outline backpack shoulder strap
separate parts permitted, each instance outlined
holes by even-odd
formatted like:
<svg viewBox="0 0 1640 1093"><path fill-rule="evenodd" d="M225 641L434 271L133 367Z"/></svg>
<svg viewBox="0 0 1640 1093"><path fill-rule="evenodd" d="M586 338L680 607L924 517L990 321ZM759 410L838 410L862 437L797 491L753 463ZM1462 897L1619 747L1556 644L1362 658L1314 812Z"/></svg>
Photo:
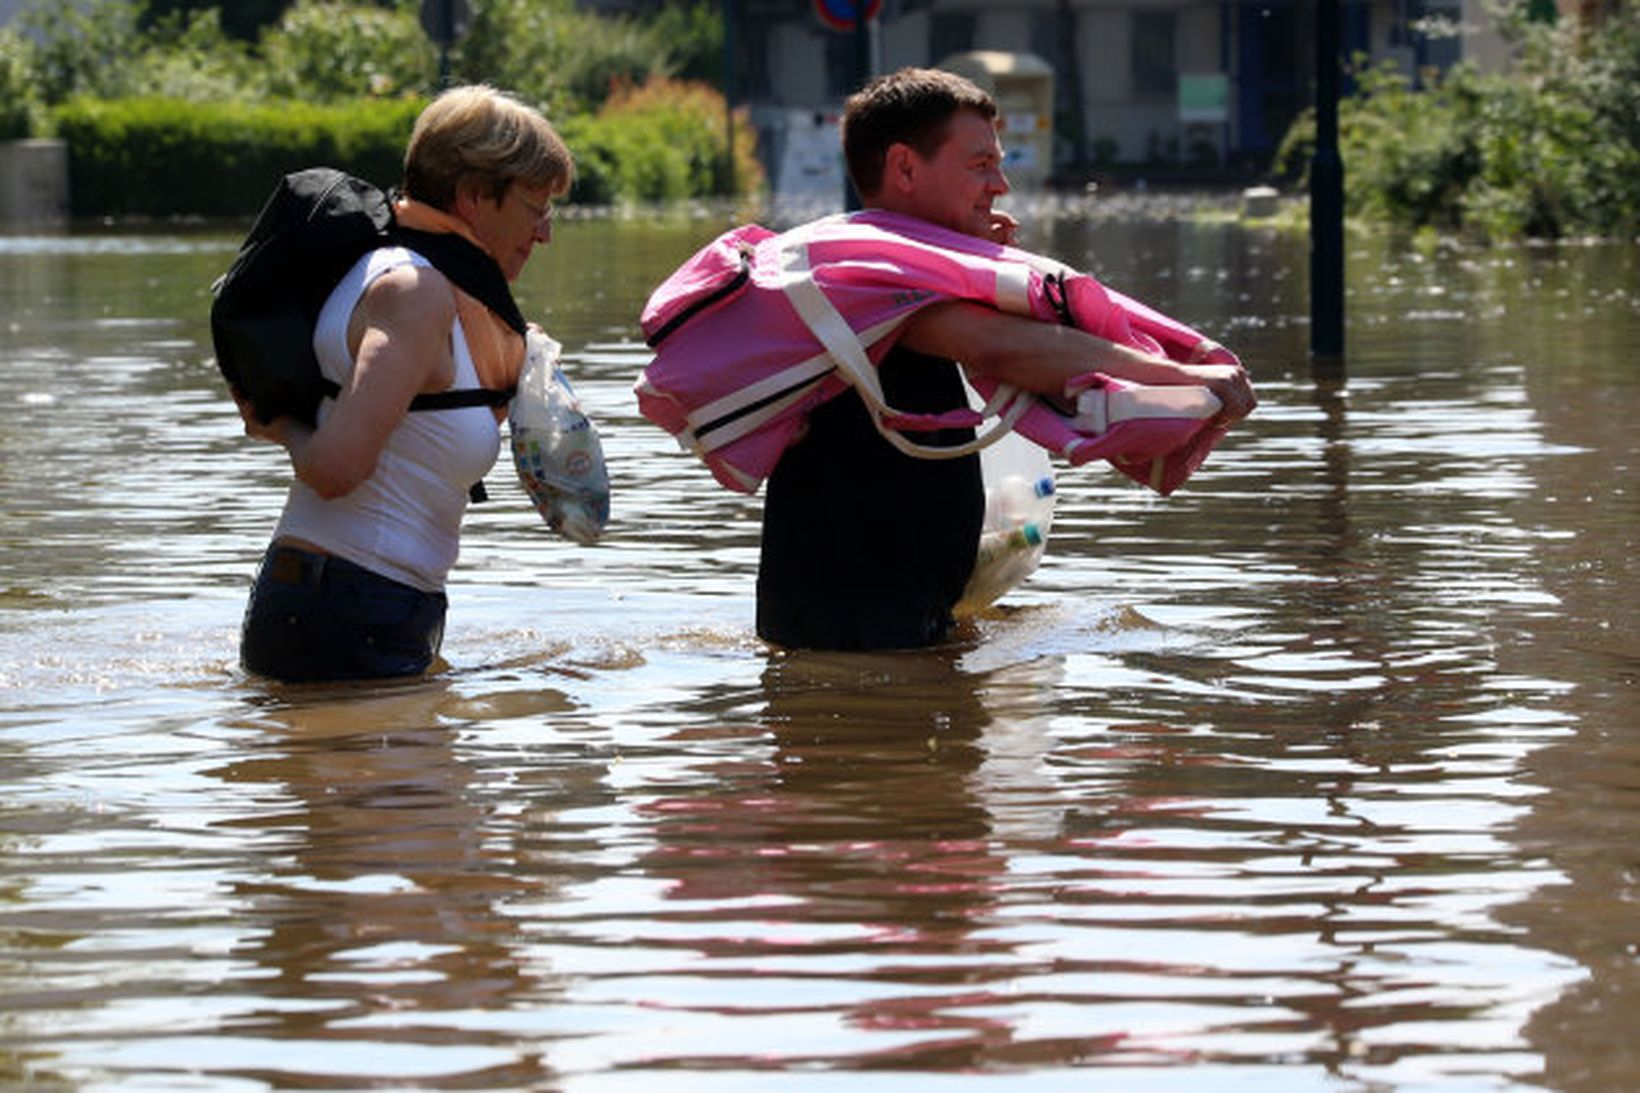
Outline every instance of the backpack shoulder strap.
<svg viewBox="0 0 1640 1093"><path fill-rule="evenodd" d="M514 395L516 387L502 388L465 388L418 394L413 399L409 407L410 411L440 410L473 407L495 407L507 404Z"/></svg>
<svg viewBox="0 0 1640 1093"><path fill-rule="evenodd" d="M489 255L465 239L452 234L415 231L394 226L389 228L383 241L403 245L421 254L453 282L477 298L503 318L510 327L523 334L527 326L499 267ZM516 392L515 385L504 388L464 388L417 394L407 408L413 412L507 405ZM334 381L320 377L320 383L326 397L334 397L341 390Z"/></svg>
<svg viewBox="0 0 1640 1093"><path fill-rule="evenodd" d="M490 255L463 237L448 232L428 232L395 225L387 232L391 239L424 256L453 283L477 299L503 319L519 335L525 334L527 324L498 265Z"/></svg>
<svg viewBox="0 0 1640 1093"><path fill-rule="evenodd" d="M490 255L463 237L448 232L429 232L395 225L388 232L390 239L424 256L454 284L480 301L521 336L526 332L527 324L498 265ZM417 395L409 409L416 411L504 405L513 397L517 387L499 389L483 388L460 389Z"/></svg>

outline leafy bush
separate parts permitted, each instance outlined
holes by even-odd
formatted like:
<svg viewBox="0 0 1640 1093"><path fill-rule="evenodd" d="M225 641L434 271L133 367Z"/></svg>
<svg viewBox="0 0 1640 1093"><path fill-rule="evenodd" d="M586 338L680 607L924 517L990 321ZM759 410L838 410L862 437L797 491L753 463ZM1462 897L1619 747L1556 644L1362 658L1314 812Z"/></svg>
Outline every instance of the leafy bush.
<svg viewBox="0 0 1640 1093"><path fill-rule="evenodd" d="M153 24L143 35L140 48L136 49L117 93L122 96L178 98L201 102L217 102L265 97L261 66L244 44L229 38L224 32L214 10L175 14Z"/></svg>
<svg viewBox="0 0 1640 1093"><path fill-rule="evenodd" d="M79 215L245 215L256 210L281 173L317 164L335 165L385 185L399 180L403 148L418 111L435 89L438 65L415 14L419 0L300 0L253 45L225 35L215 10L160 12L123 0L34 0L24 19L37 37L0 36L0 133L52 126L69 141L74 208ZM491 83L549 111L578 159L579 201L664 200L761 188L754 131L744 116L736 117L733 185L729 174L724 98L706 85L665 79L675 56L703 65L707 49L721 48L721 22L714 4L670 5L646 21L579 12L573 0L489 0L476 6L474 26L452 55L453 79ZM39 126L29 119L35 99L48 110Z"/></svg>
<svg viewBox="0 0 1640 1093"><path fill-rule="evenodd" d="M453 51L452 70L457 81L482 81L504 87L560 116L596 110L614 85L668 75L673 69L671 50L651 23L579 11L572 0L493 0L476 7L472 28Z"/></svg>
<svg viewBox="0 0 1640 1093"><path fill-rule="evenodd" d="M743 111L735 113L733 178L730 173L726 107L722 95L705 84L653 78L641 86L618 88L597 116L572 118L561 127L577 162L577 184L571 199L591 204L619 201L663 201L694 196L755 192L764 186L764 174L755 154L755 131Z"/></svg>
<svg viewBox="0 0 1640 1093"><path fill-rule="evenodd" d="M261 54L267 69L267 88L273 96L331 102L362 96L385 96L430 91L437 85L438 69L435 47L422 30L414 11L323 0L302 0L261 37Z"/></svg>
<svg viewBox="0 0 1640 1093"><path fill-rule="evenodd" d="M58 104L75 95L120 95L130 91L125 82L142 48L136 24L137 6L120 0L87 0L83 3L36 3L21 13L19 23L34 44L33 67L38 95L47 104Z"/></svg>
<svg viewBox="0 0 1640 1093"><path fill-rule="evenodd" d="M264 28L277 21L279 17L291 4L293 0L143 0L143 13L139 25L148 26L177 12L190 11L202 8L216 8L219 12L222 28L230 37L247 43L255 41Z"/></svg>
<svg viewBox="0 0 1640 1093"><path fill-rule="evenodd" d="M1345 164L1346 208L1350 214L1418 226L1456 228L1462 220L1462 196L1477 175L1480 164L1474 116L1485 89L1475 87L1472 74L1460 67L1440 86L1418 92L1392 63L1356 71L1357 93L1339 103L1339 148ZM1303 182L1313 153L1316 136L1313 110L1302 115L1289 130L1273 161L1278 179Z"/></svg>
<svg viewBox="0 0 1640 1093"><path fill-rule="evenodd" d="M333 107L298 102L208 105L173 99L98 100L81 97L57 111L57 130L69 143L72 202L79 215L248 215L258 209L281 174L319 164L339 167L385 186L397 183L402 172L403 148L423 103L419 100L374 100Z"/></svg>
<svg viewBox="0 0 1640 1093"><path fill-rule="evenodd" d="M1436 89L1417 93L1388 68L1361 74L1361 93L1349 111L1344 152L1346 166L1359 182L1349 190L1350 206L1355 211L1440 227L1457 227L1461 219L1461 197L1482 166L1477 145L1476 111L1486 92L1476 87L1470 71L1461 67Z"/></svg>
<svg viewBox="0 0 1640 1093"><path fill-rule="evenodd" d="M654 17L651 29L655 41L668 49L677 78L699 81L714 82L722 73L724 61L724 25L722 17L722 5L714 0L699 0L693 3L665 3Z"/></svg>
<svg viewBox="0 0 1640 1093"><path fill-rule="evenodd" d="M1339 105L1340 150L1345 164L1346 206L1351 214L1416 228L1463 230L1491 238L1554 237L1576 233L1627 235L1640 231L1640 9L1610 13L1596 28L1571 20L1552 25L1521 20L1509 24L1518 38L1516 65L1508 75L1484 75L1462 65L1421 90L1390 65L1357 72L1358 91ZM1274 162L1278 179L1302 181L1315 141L1313 111L1300 118L1290 130Z"/></svg>
<svg viewBox="0 0 1640 1093"><path fill-rule="evenodd" d="M36 107L34 87L35 80L27 43L16 33L7 28L0 28L0 141L29 137L35 130L34 112Z"/></svg>
<svg viewBox="0 0 1640 1093"><path fill-rule="evenodd" d="M193 3L122 0L29 0L21 16L40 102L55 106L77 96L111 98L157 95L199 101L293 99L333 102L349 98L435 94L440 76L437 51L419 27L420 0L298 0L252 44L232 36L257 22L244 20L252 5L239 2L200 9ZM449 54L452 80L502 86L559 116L596 111L613 88L679 72L707 75L721 67L722 18L715 0L660 5L644 18L583 11L574 0L488 0L474 4L473 26Z"/></svg>

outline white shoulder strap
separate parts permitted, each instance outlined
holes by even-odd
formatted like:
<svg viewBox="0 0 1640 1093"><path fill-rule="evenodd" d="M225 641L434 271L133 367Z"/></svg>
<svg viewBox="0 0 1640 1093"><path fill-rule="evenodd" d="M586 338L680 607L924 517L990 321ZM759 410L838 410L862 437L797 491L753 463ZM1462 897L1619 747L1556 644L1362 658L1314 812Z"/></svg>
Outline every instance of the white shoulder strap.
<svg viewBox="0 0 1640 1093"><path fill-rule="evenodd" d="M790 303L863 399L879 432L900 451L922 459L951 459L979 451L1003 437L1030 407L1034 395L1001 384L981 412L983 417L998 416L997 424L968 443L951 447L918 444L884 422L884 416L910 416L887 405L880 381L863 343L815 281L808 258L809 229L801 228L790 231L782 244L780 284Z"/></svg>

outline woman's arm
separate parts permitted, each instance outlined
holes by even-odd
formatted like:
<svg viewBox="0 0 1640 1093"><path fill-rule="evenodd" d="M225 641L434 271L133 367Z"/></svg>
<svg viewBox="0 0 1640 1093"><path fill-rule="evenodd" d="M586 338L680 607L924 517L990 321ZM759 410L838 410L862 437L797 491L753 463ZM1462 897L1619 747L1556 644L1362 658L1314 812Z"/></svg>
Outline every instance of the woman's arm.
<svg viewBox="0 0 1640 1093"><path fill-rule="evenodd" d="M246 434L282 444L289 452L297 477L327 500L346 495L372 475L381 452L417 393L445 389L453 376L450 342L455 306L453 291L443 275L426 267L406 266L389 271L371 284L356 307L349 324L348 339L355 361L351 378L317 431L287 417L263 426L246 414Z"/></svg>

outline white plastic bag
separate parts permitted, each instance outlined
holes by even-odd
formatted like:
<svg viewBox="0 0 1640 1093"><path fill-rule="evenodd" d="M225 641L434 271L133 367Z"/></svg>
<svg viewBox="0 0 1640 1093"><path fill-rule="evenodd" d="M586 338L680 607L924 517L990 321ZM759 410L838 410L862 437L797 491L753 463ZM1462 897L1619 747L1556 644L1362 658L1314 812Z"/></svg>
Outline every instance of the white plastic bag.
<svg viewBox="0 0 1640 1093"><path fill-rule="evenodd" d="M511 446L518 477L547 526L584 546L597 540L607 523L610 509L610 488L600 438L559 366L561 345L533 326L527 333L526 357L509 414Z"/></svg>
<svg viewBox="0 0 1640 1093"><path fill-rule="evenodd" d="M987 503L974 570L954 613L959 617L976 615L1030 576L1038 566L1045 550L1055 504L1055 488L1051 464L1045 450L1011 433L984 449L981 456Z"/></svg>

